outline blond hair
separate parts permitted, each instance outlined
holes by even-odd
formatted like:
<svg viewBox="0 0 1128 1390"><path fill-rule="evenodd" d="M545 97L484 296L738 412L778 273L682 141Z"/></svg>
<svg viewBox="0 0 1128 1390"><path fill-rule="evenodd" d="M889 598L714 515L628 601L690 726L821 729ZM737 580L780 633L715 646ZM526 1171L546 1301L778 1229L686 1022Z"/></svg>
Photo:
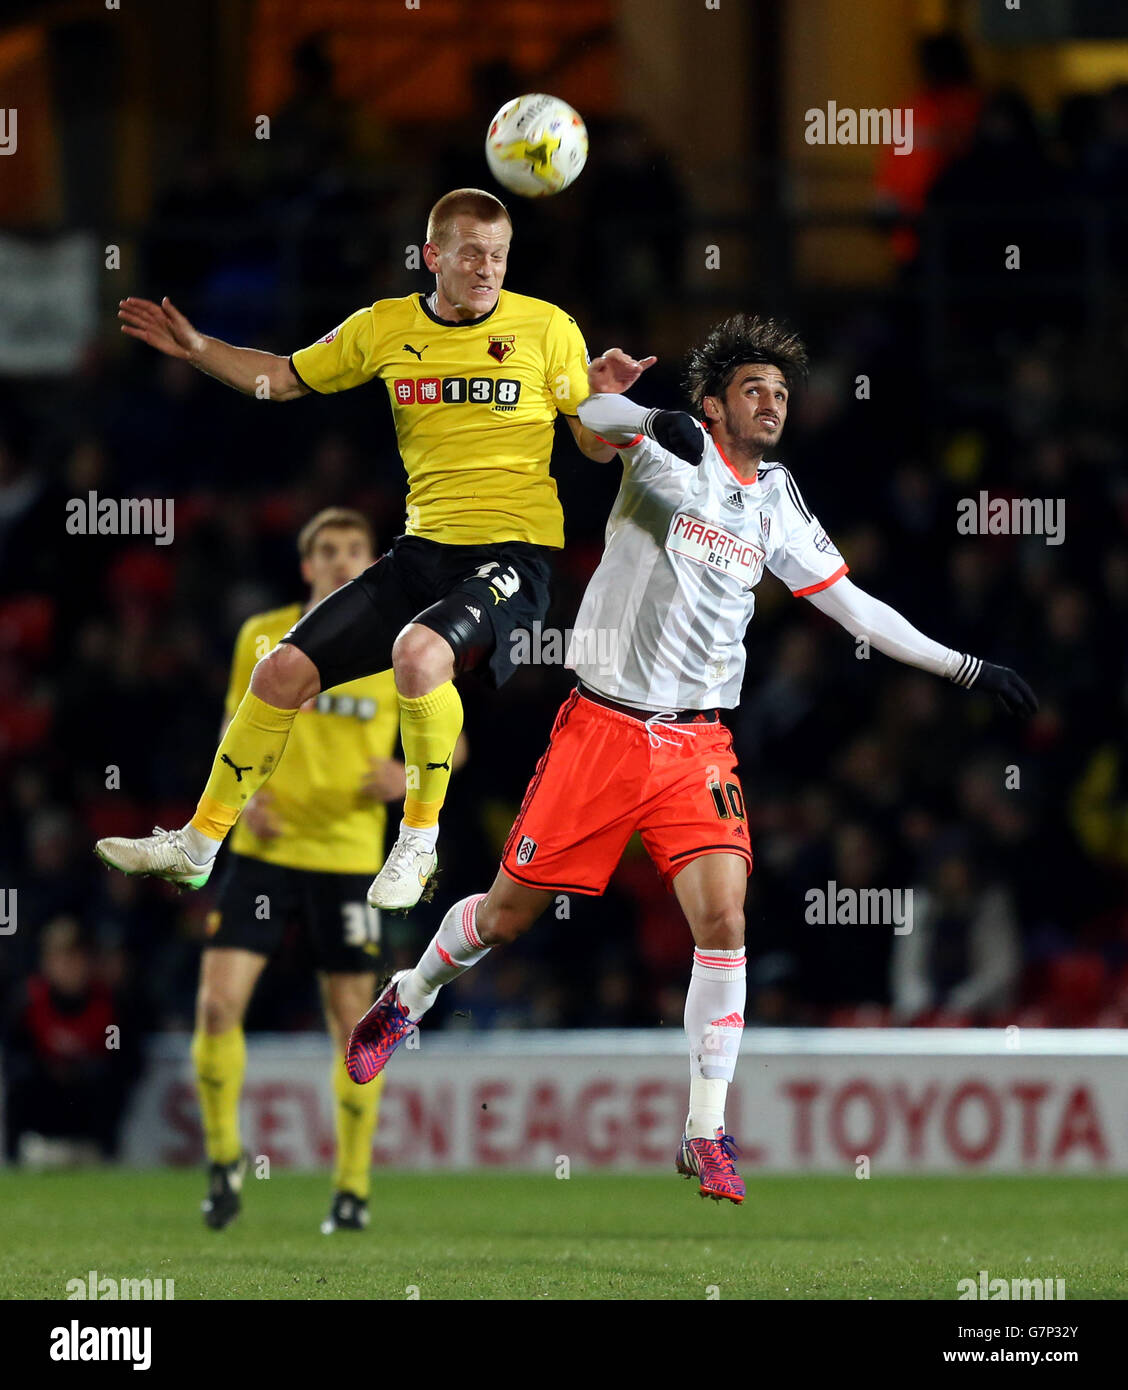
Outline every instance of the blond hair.
<svg viewBox="0 0 1128 1390"><path fill-rule="evenodd" d="M342 507L329 507L322 510L303 526L298 536L297 545L299 555L302 560L308 559L311 553L317 536L324 529L331 527L346 529L357 529L363 532L368 542L370 550L374 550L375 544L372 528L367 518L359 511Z"/></svg>
<svg viewBox="0 0 1128 1390"><path fill-rule="evenodd" d="M432 208L427 219L427 241L435 245L442 245L452 232L455 219L463 214L485 223L494 223L503 219L512 227L512 221L504 204L493 195L483 190L471 188L460 188L447 193Z"/></svg>

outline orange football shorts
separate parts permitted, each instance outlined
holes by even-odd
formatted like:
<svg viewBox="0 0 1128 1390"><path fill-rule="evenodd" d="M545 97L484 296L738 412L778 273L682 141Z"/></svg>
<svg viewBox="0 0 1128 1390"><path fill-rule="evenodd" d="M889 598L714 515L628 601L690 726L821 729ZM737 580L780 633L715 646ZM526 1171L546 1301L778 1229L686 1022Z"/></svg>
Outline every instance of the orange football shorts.
<svg viewBox="0 0 1128 1390"><path fill-rule="evenodd" d="M577 689L563 703L505 846L501 867L514 881L539 890L601 895L633 833L638 831L668 890L681 869L701 855L720 852L739 853L752 871L752 862L745 808L729 731L712 712L703 712L691 723L678 724L635 718L588 699Z"/></svg>

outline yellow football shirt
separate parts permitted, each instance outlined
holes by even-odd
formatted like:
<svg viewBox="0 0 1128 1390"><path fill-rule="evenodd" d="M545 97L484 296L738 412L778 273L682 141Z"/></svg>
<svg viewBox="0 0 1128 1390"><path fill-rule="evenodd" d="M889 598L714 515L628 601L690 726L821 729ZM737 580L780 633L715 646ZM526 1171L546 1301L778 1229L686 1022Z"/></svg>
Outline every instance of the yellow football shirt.
<svg viewBox="0 0 1128 1390"><path fill-rule="evenodd" d="M264 789L273 797L271 809L283 825L279 837L265 840L255 835L244 819L237 823L230 842L234 852L284 867L325 872L375 874L383 864L386 805L361 795L361 784L369 770L370 758L391 758L397 745L400 712L391 670L336 686L313 699L295 718L283 757ZM250 617L238 633L225 706L228 716L233 715L249 684L254 665L300 618L303 606L296 604Z"/></svg>
<svg viewBox="0 0 1128 1390"><path fill-rule="evenodd" d="M399 447L408 477L407 534L448 544L481 545L517 540L554 548L563 547L563 516L549 468L556 413L576 415L579 403L588 395L586 346L575 321L559 308L541 300L502 290L492 312L460 324L446 323L432 314L422 293L379 301L354 313L322 340L293 354L290 360L299 378L315 392L334 393L380 378L388 391Z"/></svg>

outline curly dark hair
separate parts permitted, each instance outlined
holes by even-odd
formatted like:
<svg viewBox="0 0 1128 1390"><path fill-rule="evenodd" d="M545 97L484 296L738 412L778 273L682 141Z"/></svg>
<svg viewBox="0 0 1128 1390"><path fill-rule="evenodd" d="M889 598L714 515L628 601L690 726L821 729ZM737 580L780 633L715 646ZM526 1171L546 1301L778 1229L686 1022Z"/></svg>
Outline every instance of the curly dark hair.
<svg viewBox="0 0 1128 1390"><path fill-rule="evenodd" d="M687 355L684 388L695 410L701 414L705 396L723 397L738 368L743 364L760 363L775 366L784 377L789 388L807 377L808 357L805 345L796 333L776 319L741 313L730 317L712 328L704 340L690 349Z"/></svg>

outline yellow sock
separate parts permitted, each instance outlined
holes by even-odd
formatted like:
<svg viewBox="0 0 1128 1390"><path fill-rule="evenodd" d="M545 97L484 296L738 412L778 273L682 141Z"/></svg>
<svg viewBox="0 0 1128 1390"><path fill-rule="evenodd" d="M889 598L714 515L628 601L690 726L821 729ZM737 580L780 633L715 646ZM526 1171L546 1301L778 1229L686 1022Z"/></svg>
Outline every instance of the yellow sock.
<svg viewBox="0 0 1128 1390"><path fill-rule="evenodd" d="M382 1073L370 1084L358 1085L349 1078L342 1055L336 1055L332 1071L332 1082L335 1099L336 1146L336 1162L334 1172L334 1190L347 1192L365 1201L369 1194L373 1135L377 1125L379 1102L385 1077Z"/></svg>
<svg viewBox="0 0 1128 1390"><path fill-rule="evenodd" d="M245 1070L246 1051L243 1029L237 1026L222 1034L208 1034L198 1030L193 1036L191 1050L202 1111L207 1158L212 1162L230 1164L241 1154L238 1107Z"/></svg>
<svg viewBox="0 0 1128 1390"><path fill-rule="evenodd" d="M410 698L399 696L401 738L407 770L407 794L405 798L403 821L408 827L421 829L437 825L449 782L453 753L463 724L463 711L460 698L452 682L447 682L426 695Z"/></svg>
<svg viewBox="0 0 1128 1390"><path fill-rule="evenodd" d="M282 756L297 710L277 708L259 699L248 689L237 709L220 743L204 793L190 822L194 829L221 842L238 818L246 802L268 779Z"/></svg>

